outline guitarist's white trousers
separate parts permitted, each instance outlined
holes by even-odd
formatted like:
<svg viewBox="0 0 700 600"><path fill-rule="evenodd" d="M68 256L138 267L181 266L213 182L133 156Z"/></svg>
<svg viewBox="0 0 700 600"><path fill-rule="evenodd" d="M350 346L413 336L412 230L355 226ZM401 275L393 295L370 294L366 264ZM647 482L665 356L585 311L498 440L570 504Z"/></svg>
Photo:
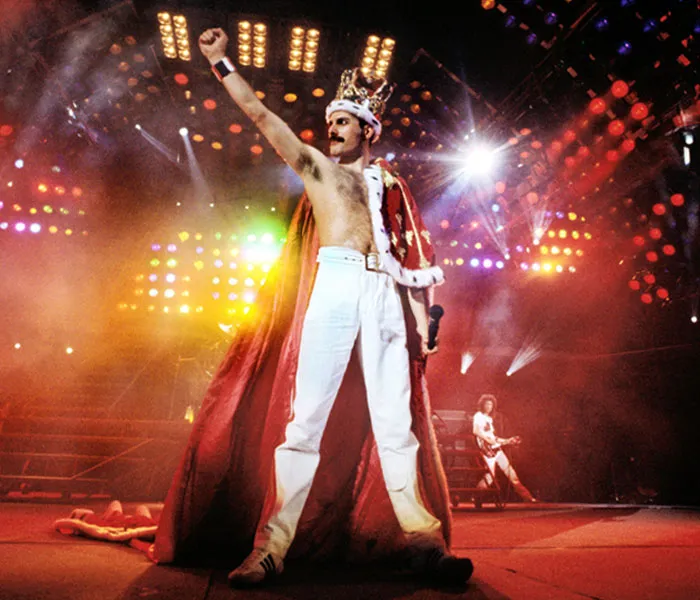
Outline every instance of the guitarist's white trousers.
<svg viewBox="0 0 700 600"><path fill-rule="evenodd" d="M490 473L485 475L476 486L483 489L493 485L494 479L496 475L495 470L497 464L510 481L516 491L521 498L528 501L532 499L532 496L528 489L521 483L515 470L510 463L508 458L501 448L499 449L494 457L483 456L488 466Z"/></svg>
<svg viewBox="0 0 700 600"><path fill-rule="evenodd" d="M365 255L346 248L324 247L319 250L317 275L305 317L300 344L292 418L285 430L285 441L275 450L274 463L277 495L273 516L265 523L261 523L256 534L255 545L284 558L293 540L320 459L319 450L323 433L353 350L357 348L364 377L370 418L385 482L398 522L413 544L442 546L441 523L425 507L418 488L417 469L418 441L411 429L409 356L403 310L396 282L387 274L367 269Z"/></svg>

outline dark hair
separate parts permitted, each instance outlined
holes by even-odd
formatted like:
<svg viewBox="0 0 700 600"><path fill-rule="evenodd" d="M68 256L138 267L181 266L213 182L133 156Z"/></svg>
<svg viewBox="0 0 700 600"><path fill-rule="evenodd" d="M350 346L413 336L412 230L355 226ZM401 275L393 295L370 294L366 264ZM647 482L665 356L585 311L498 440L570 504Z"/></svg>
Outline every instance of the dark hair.
<svg viewBox="0 0 700 600"><path fill-rule="evenodd" d="M371 128L372 130L372 134L370 138L369 137L370 146L371 146L375 143L374 136L374 129L368 122L363 119L356 117L358 119L361 130L364 131L364 127L367 126Z"/></svg>
<svg viewBox="0 0 700 600"><path fill-rule="evenodd" d="M491 394L482 394L478 400L477 405L478 410L483 412L485 405L486 401L491 401L493 404L493 410L495 411L497 405L497 401L495 396Z"/></svg>

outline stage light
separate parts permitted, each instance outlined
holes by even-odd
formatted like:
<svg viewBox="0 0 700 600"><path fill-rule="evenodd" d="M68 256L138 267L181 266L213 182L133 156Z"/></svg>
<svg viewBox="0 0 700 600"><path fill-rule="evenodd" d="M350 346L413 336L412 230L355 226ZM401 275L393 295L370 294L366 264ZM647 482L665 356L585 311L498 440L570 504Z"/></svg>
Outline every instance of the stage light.
<svg viewBox="0 0 700 600"><path fill-rule="evenodd" d="M608 126L608 130L611 135L617 137L623 134L625 130L625 126L623 121L617 119L610 122Z"/></svg>
<svg viewBox="0 0 700 600"><path fill-rule="evenodd" d="M35 234L40 232L41 230L41 225L37 223L34 223L30 225L30 232L35 233Z"/></svg>
<svg viewBox="0 0 700 600"><path fill-rule="evenodd" d="M601 98L594 98L589 105L589 110L594 114L599 115L605 112L607 108L606 102Z"/></svg>
<svg viewBox="0 0 700 600"><path fill-rule="evenodd" d="M74 349L72 347L68 346L65 351L66 353L66 354L70 355L74 353Z"/></svg>
<svg viewBox="0 0 700 600"><path fill-rule="evenodd" d="M603 17L603 18L598 19L595 24L595 28L599 31L603 31L607 29L609 25L609 22L607 18Z"/></svg>
<svg viewBox="0 0 700 600"><path fill-rule="evenodd" d="M538 36L533 32L532 32L526 36L526 43L529 45L533 45L537 42L538 38Z"/></svg>
<svg viewBox="0 0 700 600"><path fill-rule="evenodd" d="M463 172L470 176L488 176L493 170L496 164L496 152L492 149L484 145L477 145L467 152L463 161Z"/></svg>
<svg viewBox="0 0 700 600"><path fill-rule="evenodd" d="M382 39L376 35L369 35L367 40L361 63L361 71L367 77L386 78L387 72L392 60L395 48L395 41L391 38L386 38Z"/></svg>
<svg viewBox="0 0 700 600"><path fill-rule="evenodd" d="M646 118L649 113L649 109L645 103L640 102L635 104L632 108L630 112L631 117L636 120L640 121Z"/></svg>
<svg viewBox="0 0 700 600"><path fill-rule="evenodd" d="M618 80L613 83L611 90L612 90L612 95L616 98L624 98L629 92L629 87L626 81Z"/></svg>
<svg viewBox="0 0 700 600"><path fill-rule="evenodd" d="M678 207L683 206L683 205L685 201L684 196L681 194L673 194L670 199L672 205L676 207Z"/></svg>
<svg viewBox="0 0 700 600"><path fill-rule="evenodd" d="M639 281L635 280L630 280L628 283L629 288L634 291L638 291L641 289L641 285Z"/></svg>
<svg viewBox="0 0 700 600"><path fill-rule="evenodd" d="M186 137L188 134L189 133L187 128L186 127L182 127L179 129L179 133L182 137Z"/></svg>
<svg viewBox="0 0 700 600"><path fill-rule="evenodd" d="M479 259L475 258L472 258L470 261L470 265L471 267L476 268L478 267L480 263Z"/></svg>
<svg viewBox="0 0 700 600"><path fill-rule="evenodd" d="M460 372L463 376L468 371L469 367L473 364L476 359L476 355L469 352L462 353L461 360Z"/></svg>
<svg viewBox="0 0 700 600"><path fill-rule="evenodd" d="M653 302L653 298L651 294L647 293L643 293L642 295L641 293L640 299L643 303L647 304L651 304Z"/></svg>
<svg viewBox="0 0 700 600"><path fill-rule="evenodd" d="M320 39L320 32L316 29L310 29L307 31L302 27L297 26L292 29L291 34L289 55L288 68L293 71L297 71L302 70L307 73L315 73Z"/></svg>
<svg viewBox="0 0 700 600"><path fill-rule="evenodd" d="M696 315L692 315L690 321L695 324L696 323L698 322L698 318Z"/></svg>
<svg viewBox="0 0 700 600"><path fill-rule="evenodd" d="M517 22L517 18L513 15L508 15L505 20L505 27L508 28L512 28L516 26Z"/></svg>
<svg viewBox="0 0 700 600"><path fill-rule="evenodd" d="M17 159L14 164L14 166L18 169L22 169L24 166L24 161L21 159Z"/></svg>
<svg viewBox="0 0 700 600"><path fill-rule="evenodd" d="M648 32L656 30L656 29L658 25L657 21L654 19L648 19L644 22L643 27L643 32L648 33Z"/></svg>
<svg viewBox="0 0 700 600"><path fill-rule="evenodd" d="M632 49L632 46L630 42L626 41L624 41L618 48L618 54L625 56L631 53Z"/></svg>
<svg viewBox="0 0 700 600"><path fill-rule="evenodd" d="M629 153L633 151L636 147L636 143L631 139L625 139L622 143L620 147L625 153Z"/></svg>
<svg viewBox="0 0 700 600"><path fill-rule="evenodd" d="M550 12L545 15L545 19L544 20L547 25L553 25L557 23L558 19L557 14L553 12Z"/></svg>

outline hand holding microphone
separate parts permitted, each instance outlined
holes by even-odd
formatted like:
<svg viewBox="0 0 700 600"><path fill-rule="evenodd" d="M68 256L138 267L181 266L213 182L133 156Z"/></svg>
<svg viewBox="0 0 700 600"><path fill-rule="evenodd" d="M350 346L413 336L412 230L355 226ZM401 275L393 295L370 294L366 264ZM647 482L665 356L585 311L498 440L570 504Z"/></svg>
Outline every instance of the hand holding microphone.
<svg viewBox="0 0 700 600"><path fill-rule="evenodd" d="M439 305L434 305L429 308L428 337L426 346L424 349L424 354L431 354L437 352L437 336L439 328L439 322L444 314L444 309Z"/></svg>

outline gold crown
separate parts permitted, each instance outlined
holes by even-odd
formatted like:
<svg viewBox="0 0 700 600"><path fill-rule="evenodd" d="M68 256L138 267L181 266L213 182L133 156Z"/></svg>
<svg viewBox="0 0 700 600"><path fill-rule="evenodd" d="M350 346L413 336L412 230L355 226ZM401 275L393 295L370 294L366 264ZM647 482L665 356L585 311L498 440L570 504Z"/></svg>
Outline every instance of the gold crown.
<svg viewBox="0 0 700 600"><path fill-rule="evenodd" d="M394 89L394 84L390 85L386 79L380 78L373 79L365 76L359 68L345 70L342 74L339 86L336 95L335 100L348 100L367 107L376 117L381 117L386 108L386 104Z"/></svg>

